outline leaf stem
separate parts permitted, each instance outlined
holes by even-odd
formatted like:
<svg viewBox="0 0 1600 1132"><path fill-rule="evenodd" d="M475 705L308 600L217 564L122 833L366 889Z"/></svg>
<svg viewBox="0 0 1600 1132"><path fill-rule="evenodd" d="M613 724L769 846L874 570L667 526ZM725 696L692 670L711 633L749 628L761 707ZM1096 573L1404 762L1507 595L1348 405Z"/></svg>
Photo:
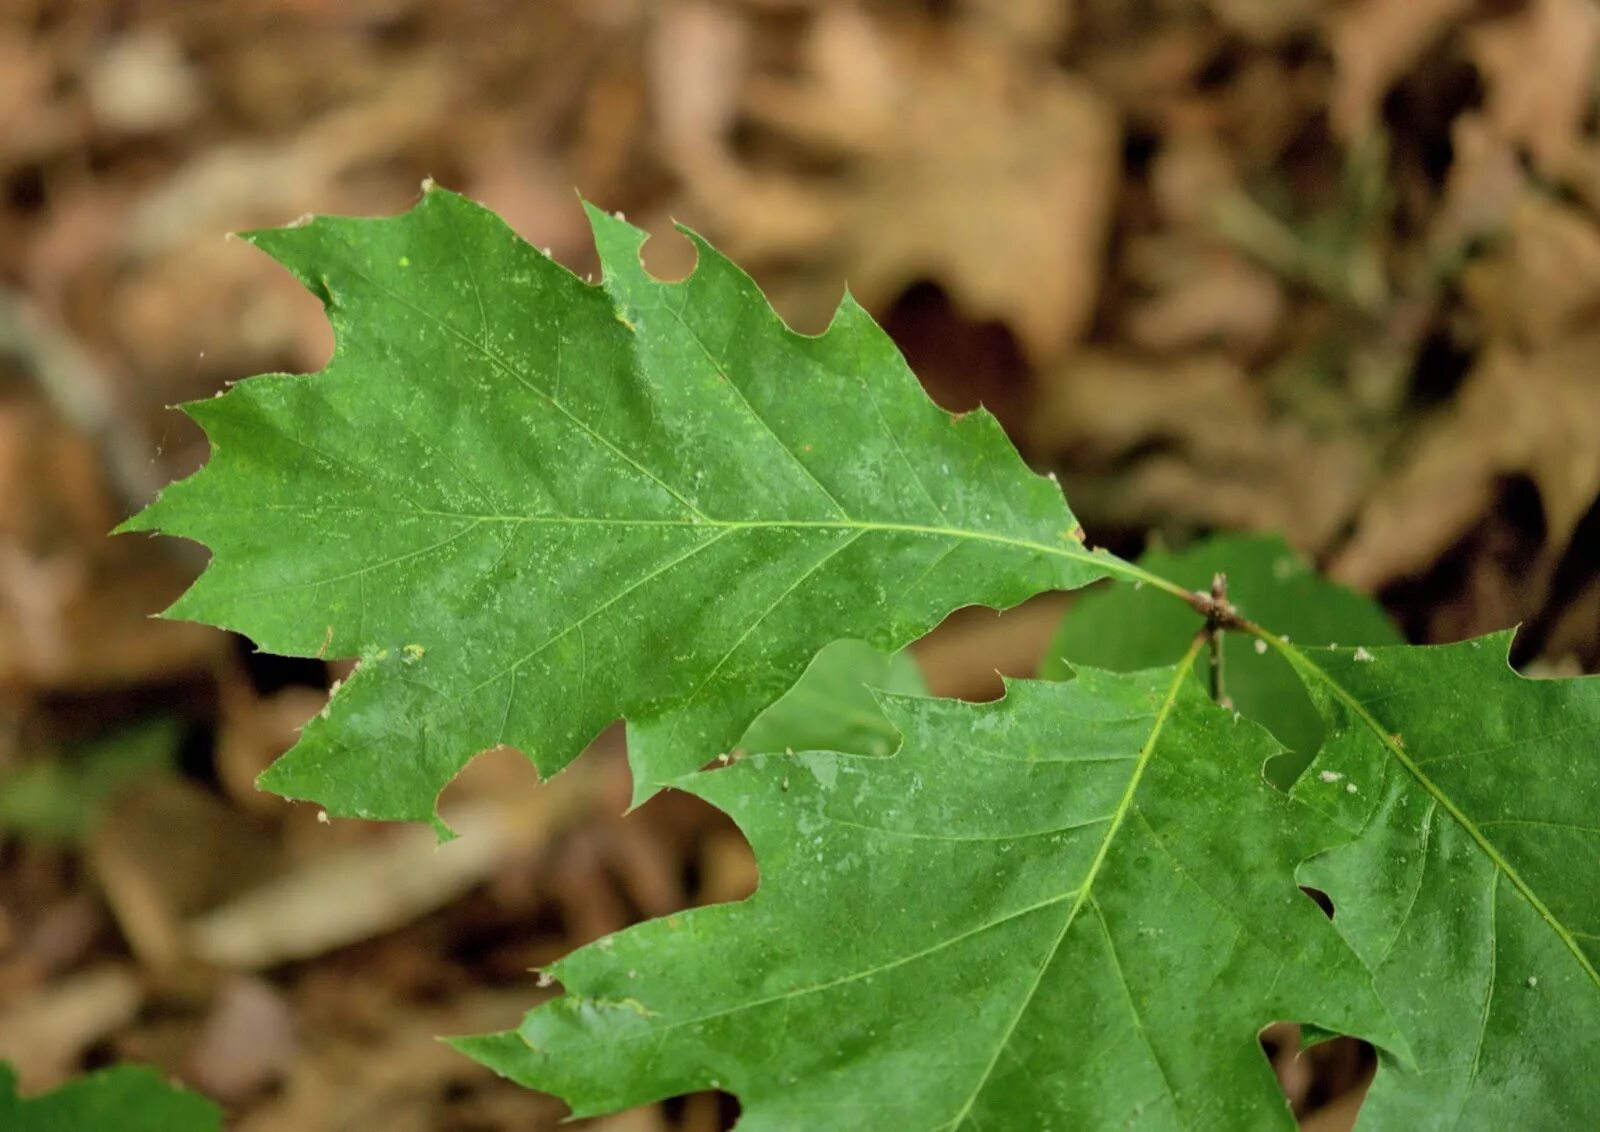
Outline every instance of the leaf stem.
<svg viewBox="0 0 1600 1132"><path fill-rule="evenodd" d="M1222 707L1231 708L1232 704L1226 692L1225 684L1223 636L1225 630L1222 611L1232 609L1227 596L1227 581L1225 573L1219 572L1214 575L1209 596L1212 608L1203 631L1209 648L1209 690L1212 700Z"/></svg>

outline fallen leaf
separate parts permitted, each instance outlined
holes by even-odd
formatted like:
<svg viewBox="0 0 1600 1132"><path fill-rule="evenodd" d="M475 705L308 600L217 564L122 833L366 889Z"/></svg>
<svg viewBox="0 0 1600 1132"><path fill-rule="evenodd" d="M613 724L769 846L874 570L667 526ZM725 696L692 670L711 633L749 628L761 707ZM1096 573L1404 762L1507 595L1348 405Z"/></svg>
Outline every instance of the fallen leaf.
<svg viewBox="0 0 1600 1132"><path fill-rule="evenodd" d="M1540 350L1593 325L1600 312L1600 227L1592 214L1542 194L1529 192L1518 196L1492 249L1466 266L1459 285L1474 310L1485 338L1508 338L1529 349Z"/></svg>
<svg viewBox="0 0 1600 1132"><path fill-rule="evenodd" d="M1507 476L1527 476L1540 491L1546 542L1538 557L1545 563L1564 552L1578 523L1600 493L1600 446L1595 445L1594 428L1600 412L1600 335L1591 333L1525 352L1503 342L1490 345L1447 409L1418 436L1403 467L1367 505L1353 533L1331 567L1334 578L1369 591L1426 569L1491 509L1500 484ZM1525 558L1529 574L1542 568Z"/></svg>
<svg viewBox="0 0 1600 1132"><path fill-rule="evenodd" d="M1585 119L1595 106L1597 57L1600 53L1600 9L1590 0L1532 0L1513 15L1474 27L1468 34L1469 52L1484 80L1486 116L1500 134L1526 150L1537 170L1550 177L1560 174L1583 133Z"/></svg>
<svg viewBox="0 0 1600 1132"><path fill-rule="evenodd" d="M1377 126L1382 100L1395 82L1408 71L1454 22L1473 8L1475 0L1365 0L1336 9L1330 18L1327 37L1335 60L1335 81L1331 99L1331 117L1338 135L1349 141L1369 133Z"/></svg>
<svg viewBox="0 0 1600 1132"><path fill-rule="evenodd" d="M1365 491L1373 472L1362 438L1318 431L1274 409L1261 384L1252 380L1238 362L1212 351L1157 361L1103 348L1073 354L1041 379L1023 432L1029 458L1062 468L1062 483L1086 524L1149 528L1277 530L1294 546L1313 553L1328 544L1343 527Z"/></svg>
<svg viewBox="0 0 1600 1132"><path fill-rule="evenodd" d="M817 15L798 79L763 78L749 90L747 113L762 129L843 163L837 174L790 171L713 160L700 170L680 170L724 247L742 261L801 261L819 269L804 295L791 298L786 310L824 318L838 298L834 281L842 274L864 305L885 306L917 282L930 281L945 289L965 317L1009 325L1035 362L1056 357L1082 335L1095 308L1120 165L1120 130L1111 106L1084 81L966 27L891 38L862 14L831 6Z"/></svg>

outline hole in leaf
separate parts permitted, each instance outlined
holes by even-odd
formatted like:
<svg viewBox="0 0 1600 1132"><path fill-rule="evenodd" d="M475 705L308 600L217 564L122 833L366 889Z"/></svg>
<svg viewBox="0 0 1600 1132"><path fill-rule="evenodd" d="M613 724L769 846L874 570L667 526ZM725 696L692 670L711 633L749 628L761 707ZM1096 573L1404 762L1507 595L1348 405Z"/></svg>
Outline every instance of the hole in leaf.
<svg viewBox="0 0 1600 1132"><path fill-rule="evenodd" d="M1326 893L1318 889L1306 886L1301 886L1301 891L1307 895L1317 906L1329 920L1335 919L1335 908L1331 899Z"/></svg>
<svg viewBox="0 0 1600 1132"><path fill-rule="evenodd" d="M662 1112L670 1126L685 1129L732 1129L737 1123L741 1109L737 1098L728 1093L719 1090L690 1094L662 1101Z"/></svg>
<svg viewBox="0 0 1600 1132"><path fill-rule="evenodd" d="M668 222L651 225L648 235L640 251L641 264L654 280L669 283L682 281L693 273L698 259L697 249L691 240Z"/></svg>
<svg viewBox="0 0 1600 1132"><path fill-rule="evenodd" d="M1258 1038L1294 1116L1301 1122L1324 1110L1337 1109L1337 1119L1331 1110L1326 1117L1329 1127L1350 1127L1378 1068L1374 1047L1361 1040L1321 1030L1315 1026L1278 1022L1264 1028Z"/></svg>

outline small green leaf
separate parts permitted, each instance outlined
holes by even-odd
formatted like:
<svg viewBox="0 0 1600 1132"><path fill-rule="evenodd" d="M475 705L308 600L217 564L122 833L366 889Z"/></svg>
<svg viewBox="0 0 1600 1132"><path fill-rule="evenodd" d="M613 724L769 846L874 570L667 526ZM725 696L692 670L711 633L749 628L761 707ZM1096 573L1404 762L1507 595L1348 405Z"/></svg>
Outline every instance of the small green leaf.
<svg viewBox="0 0 1600 1132"><path fill-rule="evenodd" d="M221 1132L221 1113L209 1100L168 1083L150 1068L130 1065L116 1066L79 1077L51 1092L30 1098L21 1098L16 1091L16 1074L10 1065L0 1061L0 1129L4 1132Z"/></svg>
<svg viewBox="0 0 1600 1132"><path fill-rule="evenodd" d="M1600 1090L1594 1087L1593 1052L1600 1040L1600 894L1594 872L1600 846L1600 678L1527 681L1507 664L1511 632L1447 646L1288 651L1329 724L1329 739L1293 793L1347 829L1347 844L1315 857L1300 869L1301 880L1328 893L1337 909L1335 924L1375 972L1380 993L1403 1028L1418 1062L1414 1070L1385 1065L1363 1107L1362 1128L1600 1129Z"/></svg>
<svg viewBox="0 0 1600 1132"><path fill-rule="evenodd" d="M1190 589L1207 592L1215 573L1226 574L1230 599L1244 616L1306 645L1390 645L1403 641L1376 601L1320 577L1278 536L1216 536L1179 552L1151 549L1138 561L1146 570ZM1182 654L1197 626L1194 613L1161 591L1122 585L1088 592L1068 612L1043 663L1040 675L1050 679L1070 679L1072 666L1081 663L1122 672L1171 663ZM1236 709L1269 729L1290 752L1269 763L1268 778L1285 787L1297 778L1322 742L1323 727L1319 716L1287 661L1243 634L1228 634L1224 644L1226 691Z"/></svg>
<svg viewBox="0 0 1600 1132"><path fill-rule="evenodd" d="M1403 1049L1363 967L1295 883L1290 862L1337 838L1337 829L1260 781L1259 763L1275 747L1265 732L1208 702L1189 674L1192 654L1174 667L1127 675L1084 669L1072 683L1013 682L995 705L887 696L882 705L906 742L886 759L823 753L753 757L680 783L733 815L754 844L763 880L751 899L666 918L602 939L551 968L568 993L530 1013L519 1031L458 1041L460 1048L515 1080L563 1096L581 1117L717 1087L742 1101L741 1129L1168 1128L1198 1129L1293 1128L1293 1122L1256 1039L1274 1019L1298 1019Z"/></svg>
<svg viewBox="0 0 1600 1132"><path fill-rule="evenodd" d="M814 750L866 755L889 755L898 743L899 735L881 709L874 691L913 695L924 694L927 687L916 664L904 653L886 655L862 641L837 641L822 650L796 685L758 717L737 746L748 754Z"/></svg>
<svg viewBox="0 0 1600 1132"><path fill-rule="evenodd" d="M1059 490L1026 468L989 413L953 417L930 402L888 338L848 296L824 336L789 332L746 275L700 240L698 270L681 284L655 281L639 263L644 232L590 208L605 283L588 287L465 198L433 190L409 213L387 220L324 219L249 236L323 298L338 338L335 356L321 375L258 377L188 409L212 440L210 464L123 526L202 540L214 559L168 614L237 629L272 653L361 657L355 676L261 783L286 797L316 799L333 815L434 820L435 796L474 753L502 742L525 749L545 774L557 772L618 715L626 717L637 799L727 750L830 640L853 637L893 652L964 604L1008 607L1042 590L1075 588L1105 576L1110 559L1086 551Z"/></svg>

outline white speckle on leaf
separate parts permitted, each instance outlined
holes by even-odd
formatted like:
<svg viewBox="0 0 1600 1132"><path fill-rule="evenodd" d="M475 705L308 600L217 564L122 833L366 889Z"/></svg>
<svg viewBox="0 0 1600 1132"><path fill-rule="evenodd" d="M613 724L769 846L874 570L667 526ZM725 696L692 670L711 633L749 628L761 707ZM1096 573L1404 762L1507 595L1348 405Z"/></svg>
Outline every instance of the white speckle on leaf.
<svg viewBox="0 0 1600 1132"><path fill-rule="evenodd" d="M614 946L615 941L613 936L608 935L596 941L596 947L603 951L610 951Z"/></svg>
<svg viewBox="0 0 1600 1132"><path fill-rule="evenodd" d="M1531 975L1526 979L1527 985L1530 989L1537 988L1539 981L1537 975Z"/></svg>
<svg viewBox="0 0 1600 1132"><path fill-rule="evenodd" d="M541 971L537 973L536 986L540 988L547 988L555 982L554 978L549 972Z"/></svg>
<svg viewBox="0 0 1600 1132"><path fill-rule="evenodd" d="M1342 773L1330 770L1324 770L1319 773L1319 777L1322 782L1332 784L1341 780L1345 777Z"/></svg>
<svg viewBox="0 0 1600 1132"><path fill-rule="evenodd" d="M1265 654L1268 648L1267 641L1258 638L1254 643L1254 650L1258 655Z"/></svg>
<svg viewBox="0 0 1600 1132"><path fill-rule="evenodd" d="M1358 788L1353 782L1346 785L1346 792L1352 795L1358 793Z"/></svg>
<svg viewBox="0 0 1600 1132"><path fill-rule="evenodd" d="M1352 655L1353 660L1360 662L1370 662L1374 660L1373 654L1363 647L1357 647Z"/></svg>

